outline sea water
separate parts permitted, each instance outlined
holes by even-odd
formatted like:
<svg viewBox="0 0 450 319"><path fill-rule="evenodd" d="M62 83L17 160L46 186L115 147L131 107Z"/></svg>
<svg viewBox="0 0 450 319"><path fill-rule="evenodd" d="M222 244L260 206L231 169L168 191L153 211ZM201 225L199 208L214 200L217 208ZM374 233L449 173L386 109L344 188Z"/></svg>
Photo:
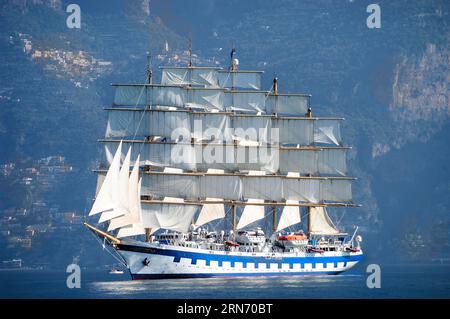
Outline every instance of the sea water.
<svg viewBox="0 0 450 319"><path fill-rule="evenodd" d="M137 281L132 281L127 273L121 275L109 273L105 271L81 271L81 287L69 289L66 284L67 274L64 269L60 271L0 271L0 298L165 298L175 298L179 299L202 298L210 299L221 298L241 299L246 298L256 299L273 298L377 298L450 298L450 265L381 265L381 288L367 288L367 278L369 274L365 272L365 267L358 267L340 275L328 276L268 277L173 279Z"/></svg>

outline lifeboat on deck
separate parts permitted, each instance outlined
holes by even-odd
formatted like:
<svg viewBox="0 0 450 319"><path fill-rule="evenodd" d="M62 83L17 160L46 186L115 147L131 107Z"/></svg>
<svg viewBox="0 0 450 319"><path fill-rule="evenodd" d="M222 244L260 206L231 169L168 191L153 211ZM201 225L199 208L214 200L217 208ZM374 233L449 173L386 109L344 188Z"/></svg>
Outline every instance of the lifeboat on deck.
<svg viewBox="0 0 450 319"><path fill-rule="evenodd" d="M278 236L277 242L279 246L288 248L289 247L295 247L305 245L307 245L308 241L307 236L302 232L293 232L295 233L291 233L284 235L282 235Z"/></svg>
<svg viewBox="0 0 450 319"><path fill-rule="evenodd" d="M227 246L232 247L238 247L241 246L237 243L232 241L226 241L223 243Z"/></svg>
<svg viewBox="0 0 450 319"><path fill-rule="evenodd" d="M320 254L324 253L324 250L323 250L319 248L313 247L309 247L305 250L309 253L320 253Z"/></svg>

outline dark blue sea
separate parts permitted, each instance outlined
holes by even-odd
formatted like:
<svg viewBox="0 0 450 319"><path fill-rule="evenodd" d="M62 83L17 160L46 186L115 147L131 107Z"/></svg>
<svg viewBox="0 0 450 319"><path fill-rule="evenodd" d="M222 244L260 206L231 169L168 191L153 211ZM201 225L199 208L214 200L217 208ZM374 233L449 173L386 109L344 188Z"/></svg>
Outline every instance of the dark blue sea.
<svg viewBox="0 0 450 319"><path fill-rule="evenodd" d="M343 274L335 276L274 277L224 278L196 279L181 279L138 281L132 281L127 273L120 275L113 275L103 271L93 271L81 270L81 288L68 289L66 285L67 274L64 268L61 272L49 271L0 271L0 298L158 298L166 299L171 298L183 299L198 298L230 298L234 299L245 298L257 299L272 298L425 298L450 298L450 265L383 265L381 269L381 288L375 288L369 289L366 284L368 274L362 266Z"/></svg>

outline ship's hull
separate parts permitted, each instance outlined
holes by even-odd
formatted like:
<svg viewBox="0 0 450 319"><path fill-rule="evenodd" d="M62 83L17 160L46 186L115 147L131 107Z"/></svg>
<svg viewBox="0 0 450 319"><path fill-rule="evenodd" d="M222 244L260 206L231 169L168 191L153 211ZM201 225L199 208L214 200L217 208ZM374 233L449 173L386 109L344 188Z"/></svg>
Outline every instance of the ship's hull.
<svg viewBox="0 0 450 319"><path fill-rule="evenodd" d="M123 243L116 246L119 253L125 260L133 279L191 278L196 277L275 276L322 275L335 275L343 272L351 268L359 262L363 256L362 252L351 252L295 253L262 253L214 251L176 246L144 243L133 243L127 244Z"/></svg>

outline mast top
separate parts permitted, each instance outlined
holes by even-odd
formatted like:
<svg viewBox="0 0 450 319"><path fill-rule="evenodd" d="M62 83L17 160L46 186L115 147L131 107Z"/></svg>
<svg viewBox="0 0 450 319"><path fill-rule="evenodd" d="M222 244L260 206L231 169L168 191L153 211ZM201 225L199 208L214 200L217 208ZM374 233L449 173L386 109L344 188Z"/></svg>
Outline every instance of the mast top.
<svg viewBox="0 0 450 319"><path fill-rule="evenodd" d="M192 67L193 66L192 61L192 38L189 38L189 58L188 67Z"/></svg>
<svg viewBox="0 0 450 319"><path fill-rule="evenodd" d="M275 76L273 80L273 91L274 93L272 94L277 95L278 95L278 78Z"/></svg>
<svg viewBox="0 0 450 319"><path fill-rule="evenodd" d="M150 52L147 52L147 82L148 84L152 84L152 74L153 73L152 66L152 58Z"/></svg>
<svg viewBox="0 0 450 319"><path fill-rule="evenodd" d="M239 61L236 57L235 59L236 52L236 50L233 43L232 48L230 55L230 71L237 71L239 63Z"/></svg>

